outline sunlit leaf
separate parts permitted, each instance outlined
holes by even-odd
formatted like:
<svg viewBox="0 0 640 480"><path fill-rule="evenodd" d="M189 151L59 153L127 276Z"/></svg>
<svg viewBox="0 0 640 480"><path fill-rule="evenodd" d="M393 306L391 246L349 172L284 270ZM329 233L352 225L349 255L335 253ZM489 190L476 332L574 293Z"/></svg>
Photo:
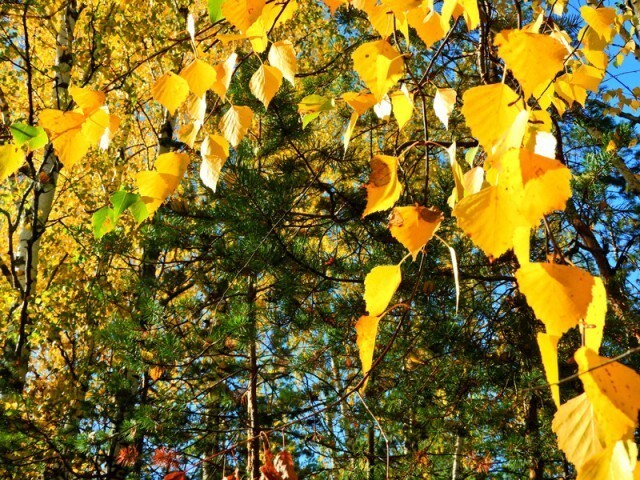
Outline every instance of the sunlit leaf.
<svg viewBox="0 0 640 480"><path fill-rule="evenodd" d="M203 96L206 91L211 88L216 79L216 71L211 65L199 59L195 59L181 70L180 77L184 78L187 82L190 90L198 97Z"/></svg>
<svg viewBox="0 0 640 480"><path fill-rule="evenodd" d="M551 335L544 333L537 333L537 342L539 347L547 381L550 385L553 400L558 409L560 406L560 392L558 383L559 381L558 357L557 348L560 337Z"/></svg>
<svg viewBox="0 0 640 480"><path fill-rule="evenodd" d="M449 118L453 110L456 99L456 91L451 88L444 88L440 89L437 89L434 97L433 107L436 115L448 130L448 126Z"/></svg>
<svg viewBox="0 0 640 480"><path fill-rule="evenodd" d="M369 214L391 208L400 197L402 190L402 186L398 179L397 173L398 165L398 158L385 155L377 155L372 158L370 163L372 171L369 178L369 182L366 186L367 190L367 205L362 215L363 218Z"/></svg>
<svg viewBox="0 0 640 480"><path fill-rule="evenodd" d="M585 392L559 406L552 423L552 428L558 438L558 445L564 452L568 460L576 466L578 470L585 462L605 449L605 444L602 430L595 417L593 406Z"/></svg>
<svg viewBox="0 0 640 480"><path fill-rule="evenodd" d="M265 6L265 0L225 0L221 6L221 12L224 17L242 33L245 33L250 26L259 19Z"/></svg>
<svg viewBox="0 0 640 480"><path fill-rule="evenodd" d="M378 328L380 317L374 316L361 316L355 326L357 334L356 345L357 345L362 366L363 374L367 375L371 369L373 361L373 357ZM368 382L368 378L363 385L362 389L364 390Z"/></svg>
<svg viewBox="0 0 640 480"><path fill-rule="evenodd" d="M390 97L393 108L393 113L398 123L399 130L403 128L411 118L414 108L413 99L405 85L403 85L401 90L393 93Z"/></svg>
<svg viewBox="0 0 640 480"><path fill-rule="evenodd" d="M511 70L523 89L526 98L534 94L539 95L542 91L564 67L564 60L567 55L565 47L556 39L548 35L518 30L502 30L495 38L494 44L498 46L498 54L505 61L507 68Z"/></svg>
<svg viewBox="0 0 640 480"><path fill-rule="evenodd" d="M634 480L634 472L637 462L638 449L635 443L631 440L624 440L608 446L602 451L597 454L584 463L578 471L577 480Z"/></svg>
<svg viewBox="0 0 640 480"><path fill-rule="evenodd" d="M277 68L272 66L262 64L252 76L249 84L252 94L262 102L267 109L271 100L275 95L282 83L283 75L281 71Z"/></svg>
<svg viewBox="0 0 640 480"><path fill-rule="evenodd" d="M224 98L231 81L237 59L237 54L234 52L223 62L214 66L216 73L216 79L211 88L216 94L222 98Z"/></svg>
<svg viewBox="0 0 640 480"><path fill-rule="evenodd" d="M368 314L372 316L378 316L385 312L391 300L401 281L401 272L400 265L384 265L373 268L367 275L364 282L365 291L364 298Z"/></svg>
<svg viewBox="0 0 640 480"><path fill-rule="evenodd" d="M253 117L253 112L249 107L243 106L231 106L220 121L219 127L226 140L234 147L236 147L249 130Z"/></svg>
<svg viewBox="0 0 640 480"><path fill-rule="evenodd" d="M219 135L207 135L201 146L201 153L202 161L200 171L200 176L204 184L215 192L222 167L229 155L229 144L225 138Z"/></svg>
<svg viewBox="0 0 640 480"><path fill-rule="evenodd" d="M610 446L621 440L632 439L637 424L638 412L640 408L640 375L630 368L620 363L598 355L592 350L587 347L581 347L574 356L579 368L579 374L586 393L594 409L595 416L602 429L605 445Z"/></svg>
<svg viewBox="0 0 640 480"><path fill-rule="evenodd" d="M516 277L520 290L524 294L536 317L545 324L547 333L560 337L571 328L576 326L588 316L589 307L593 301L600 302L604 301L604 306L593 310L601 313L606 310L606 300L597 295L593 295L594 288L598 289L595 278L587 272L577 267L547 263L531 263L523 266L516 272Z"/></svg>
<svg viewBox="0 0 640 480"><path fill-rule="evenodd" d="M24 153L17 145L11 144L6 144L4 145L0 145L0 182L3 181L12 174L16 172L25 161L25 157Z"/></svg>
<svg viewBox="0 0 640 480"><path fill-rule="evenodd" d="M597 34L599 36L609 44L615 35L614 25L616 17L616 9L609 7L596 8L588 5L583 5L580 9L581 15L587 23Z"/></svg>
<svg viewBox="0 0 640 480"><path fill-rule="evenodd" d="M513 239L516 228L522 225L522 219L517 207L517 203L507 188L500 186L490 186L475 194L467 196L457 203L452 213L456 217L458 225L486 255L495 258L499 257L513 246Z"/></svg>
<svg viewBox="0 0 640 480"><path fill-rule="evenodd" d="M509 131L519 114L523 110L517 94L505 84L500 84L485 85L471 88L463 94L463 106L461 110L472 133L479 141L482 146L489 151L493 144Z"/></svg>
<svg viewBox="0 0 640 480"><path fill-rule="evenodd" d="M379 102L400 78L402 74L404 62L401 54L394 49L389 43L383 40L362 44L352 55L355 69L362 80L370 90L378 102Z"/></svg>
<svg viewBox="0 0 640 480"><path fill-rule="evenodd" d="M295 76L297 69L297 63L296 54L292 43L288 40L272 43L268 56L268 59L271 65L281 71L284 78L294 86L295 81Z"/></svg>
<svg viewBox="0 0 640 480"><path fill-rule="evenodd" d="M412 254L414 261L420 251L433 236L444 217L441 211L435 207L429 208L417 205L415 206L395 207L392 212L389 222L389 228L393 237L396 239Z"/></svg>
<svg viewBox="0 0 640 480"><path fill-rule="evenodd" d="M27 144L30 150L36 150L45 146L49 141L46 133L42 127L32 126L22 123L13 123L10 128L14 141L17 146L21 146Z"/></svg>
<svg viewBox="0 0 640 480"><path fill-rule="evenodd" d="M360 93L352 92L347 92L342 95L342 99L352 108L360 115L364 114L368 109L374 106L377 102L375 98L371 93L359 92Z"/></svg>
<svg viewBox="0 0 640 480"><path fill-rule="evenodd" d="M153 98L165 107L170 113L174 113L177 108L187 99L189 92L189 84L185 79L171 72L167 72L155 82L152 88L152 94Z"/></svg>

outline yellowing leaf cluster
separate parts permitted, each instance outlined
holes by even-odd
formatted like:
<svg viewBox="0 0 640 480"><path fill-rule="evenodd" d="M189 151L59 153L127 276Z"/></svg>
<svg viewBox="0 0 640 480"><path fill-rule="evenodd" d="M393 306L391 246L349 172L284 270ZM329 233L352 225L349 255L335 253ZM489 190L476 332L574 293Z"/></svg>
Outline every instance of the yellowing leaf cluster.
<svg viewBox="0 0 640 480"><path fill-rule="evenodd" d="M100 145L106 145L113 136L119 125L120 121L117 116L109 114L104 104L106 97L103 92L95 91L86 88L70 87L69 92L77 107L74 111L65 112L48 108L39 113L39 123L48 133L57 156L66 168L71 168L85 155L90 147Z"/></svg>

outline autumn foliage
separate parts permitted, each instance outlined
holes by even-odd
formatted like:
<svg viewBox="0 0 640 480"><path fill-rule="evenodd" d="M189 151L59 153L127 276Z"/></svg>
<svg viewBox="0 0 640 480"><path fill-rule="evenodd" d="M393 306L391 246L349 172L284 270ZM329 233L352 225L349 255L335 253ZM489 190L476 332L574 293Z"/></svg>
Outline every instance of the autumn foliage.
<svg viewBox="0 0 640 480"><path fill-rule="evenodd" d="M631 480L639 478L637 438L640 397L637 270L640 190L637 135L640 84L626 76L640 50L638 4L456 0L284 0L133 1L59 0L0 4L0 170L2 347L0 394L0 476L8 478L123 478L296 480L300 478L576 478L580 480Z"/></svg>

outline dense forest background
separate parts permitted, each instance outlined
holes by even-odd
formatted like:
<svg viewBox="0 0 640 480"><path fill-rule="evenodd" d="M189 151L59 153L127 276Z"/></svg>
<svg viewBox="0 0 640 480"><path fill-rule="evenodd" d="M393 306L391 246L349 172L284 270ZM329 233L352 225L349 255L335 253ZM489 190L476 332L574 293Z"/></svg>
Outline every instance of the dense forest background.
<svg viewBox="0 0 640 480"><path fill-rule="evenodd" d="M0 3L0 441L0 479L291 479L291 457L299 478L336 479L429 478L622 479L638 478L634 439L640 383L626 371L632 390L605 406L592 398L573 355L606 320L600 354L640 371L639 339L640 153L637 147L640 99L640 9L638 3L490 1L256 0L24 0ZM571 178L571 196L535 219L518 244L509 237L501 252L476 241L510 226L499 208L492 225L482 211L463 212L464 201L493 182L489 168L512 135L502 133L518 123L525 129L510 147L546 152ZM631 420L625 436L578 439L600 463L560 447L552 423L558 407L586 391L596 413L575 416L603 426L601 411L623 410ZM530 261L579 269L596 290L575 310L561 284L544 284L535 306L516 271ZM535 307L542 304L565 318L578 315L557 346L559 397L552 396L553 362L541 357L541 332L554 330ZM415 213L432 227L428 236L408 247L389 226L403 226L392 206L426 206ZM518 103L527 114L524 123L495 109L502 98L487 97L482 108L464 92L486 85L507 85L516 100L504 100L504 112ZM401 262L402 280L385 275L365 293L365 277L376 267ZM550 54L541 36L561 50L559 68L549 73ZM519 34L533 43L512 43L510 55L500 45ZM577 298L584 294L583 277L572 273ZM371 311L372 298L387 298L379 313ZM398 196L381 193L392 178ZM378 329L355 332L372 318ZM628 453L623 469L619 446L623 440ZM591 326L595 308L601 309L601 323ZM616 385L627 385L615 370Z"/></svg>

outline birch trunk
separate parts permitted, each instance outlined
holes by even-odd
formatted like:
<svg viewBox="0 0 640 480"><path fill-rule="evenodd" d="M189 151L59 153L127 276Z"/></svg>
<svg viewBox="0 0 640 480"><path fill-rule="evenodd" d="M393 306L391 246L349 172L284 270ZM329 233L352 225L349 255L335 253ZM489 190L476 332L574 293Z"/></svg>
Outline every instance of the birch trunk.
<svg viewBox="0 0 640 480"><path fill-rule="evenodd" d="M52 209L61 165L54 151L51 143L45 147L44 159L38 169L32 170L34 184L31 205L24 209L15 261L17 268L18 289L20 293L20 319L18 340L14 350L11 354L14 367L15 383L18 390L23 390L31 352L28 342L32 321L29 310L35 294L36 288L41 240ZM74 59L73 54L74 30L80 11L75 0L70 0L61 14L61 23L56 40L56 50L53 104L58 109L65 110L69 105L69 95L68 91ZM27 74L30 78L30 56L26 47ZM28 45L27 37L24 45Z"/></svg>

